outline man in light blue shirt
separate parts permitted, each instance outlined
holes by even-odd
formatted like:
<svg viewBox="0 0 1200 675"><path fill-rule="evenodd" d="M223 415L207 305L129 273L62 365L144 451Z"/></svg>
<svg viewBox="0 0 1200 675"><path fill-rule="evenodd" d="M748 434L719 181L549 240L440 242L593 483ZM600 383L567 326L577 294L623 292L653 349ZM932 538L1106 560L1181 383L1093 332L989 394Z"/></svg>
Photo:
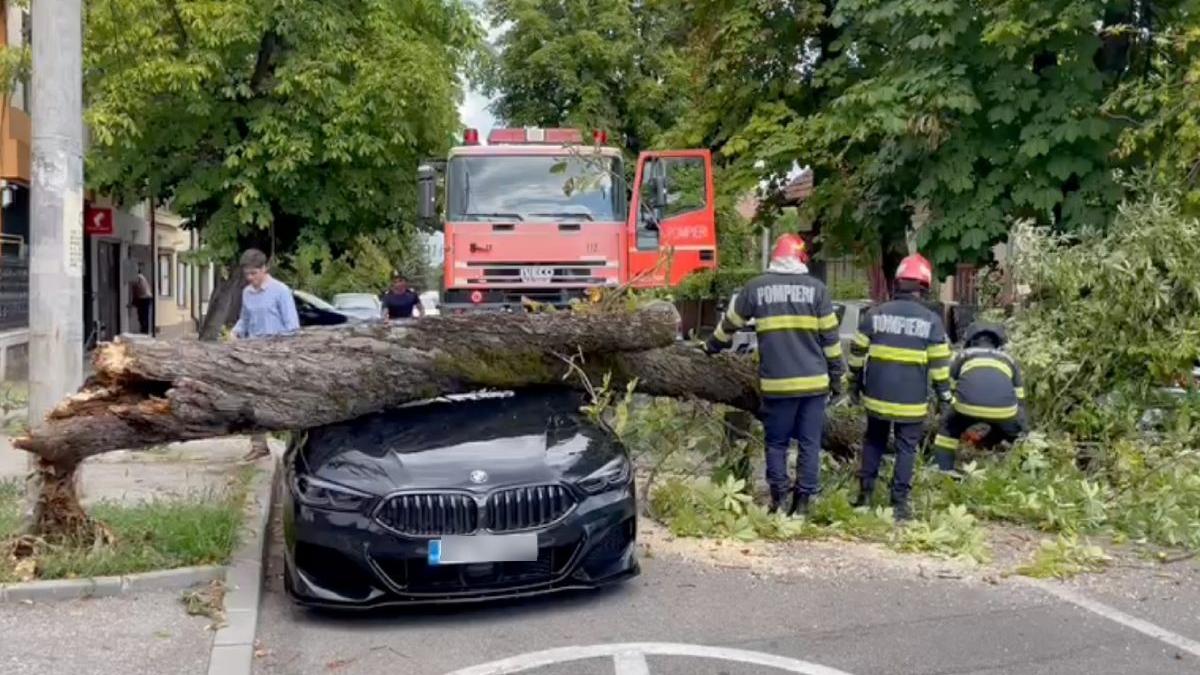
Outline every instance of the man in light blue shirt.
<svg viewBox="0 0 1200 675"><path fill-rule="evenodd" d="M287 285L271 277L268 268L268 259L264 253L256 249L249 249L241 256L241 266L248 285L243 289L240 316L232 331L235 339L260 338L294 334L300 329L299 320L292 291ZM265 434L256 434L251 437L251 449L245 460L253 461L270 455Z"/></svg>
<svg viewBox="0 0 1200 675"><path fill-rule="evenodd" d="M269 275L266 254L256 249L249 249L242 255L241 265L248 285L243 290L240 317L232 331L236 338L257 338L293 334L299 330L299 320L292 292L288 286Z"/></svg>

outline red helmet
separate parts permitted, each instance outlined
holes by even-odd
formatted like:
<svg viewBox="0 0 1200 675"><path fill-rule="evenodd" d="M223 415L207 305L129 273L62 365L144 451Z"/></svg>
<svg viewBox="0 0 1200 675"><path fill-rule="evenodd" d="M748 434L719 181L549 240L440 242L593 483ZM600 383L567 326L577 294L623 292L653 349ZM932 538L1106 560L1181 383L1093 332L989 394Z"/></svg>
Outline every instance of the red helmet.
<svg viewBox="0 0 1200 675"><path fill-rule="evenodd" d="M931 287L933 273L931 263L921 255L914 253L901 260L895 276L897 281L904 280L916 281L926 288Z"/></svg>
<svg viewBox="0 0 1200 675"><path fill-rule="evenodd" d="M780 235L776 242L771 257L772 260L795 260L803 264L808 264L809 258L806 244L800 236L790 233Z"/></svg>

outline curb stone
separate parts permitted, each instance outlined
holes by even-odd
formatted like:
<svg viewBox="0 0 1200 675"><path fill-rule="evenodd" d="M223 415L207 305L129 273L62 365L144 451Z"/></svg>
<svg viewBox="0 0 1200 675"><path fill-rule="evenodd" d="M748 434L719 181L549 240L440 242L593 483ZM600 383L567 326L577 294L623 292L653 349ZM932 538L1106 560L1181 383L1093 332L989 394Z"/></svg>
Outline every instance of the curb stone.
<svg viewBox="0 0 1200 675"><path fill-rule="evenodd" d="M0 585L0 603L33 601L37 602L109 597L135 592L182 590L214 580L224 578L225 566L198 566L118 576L109 576L90 578L39 581Z"/></svg>
<svg viewBox="0 0 1200 675"><path fill-rule="evenodd" d="M226 592L224 602L226 623L215 632L208 668L209 675L250 675L253 669L254 649L263 583L263 569L268 538L267 530L272 512L276 486L281 460L278 454L272 453L269 470L256 475L251 499L246 506L247 535L239 545L225 573Z"/></svg>

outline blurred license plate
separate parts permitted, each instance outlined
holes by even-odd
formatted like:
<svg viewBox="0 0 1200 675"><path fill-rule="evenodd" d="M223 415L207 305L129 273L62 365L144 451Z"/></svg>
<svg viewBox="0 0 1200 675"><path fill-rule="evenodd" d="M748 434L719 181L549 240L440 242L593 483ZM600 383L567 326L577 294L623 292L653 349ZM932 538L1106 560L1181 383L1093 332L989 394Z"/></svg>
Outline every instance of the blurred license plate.
<svg viewBox="0 0 1200 675"><path fill-rule="evenodd" d="M536 532L522 534L500 535L449 536L429 541L428 564L433 565L468 564L474 563L536 561L538 557L538 542Z"/></svg>

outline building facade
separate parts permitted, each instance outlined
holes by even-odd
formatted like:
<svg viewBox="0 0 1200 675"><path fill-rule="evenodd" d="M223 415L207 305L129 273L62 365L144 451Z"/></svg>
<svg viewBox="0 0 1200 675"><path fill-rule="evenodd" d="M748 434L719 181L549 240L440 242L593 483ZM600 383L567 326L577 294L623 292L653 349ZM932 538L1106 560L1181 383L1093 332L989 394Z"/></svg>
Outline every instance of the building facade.
<svg viewBox="0 0 1200 675"><path fill-rule="evenodd" d="M146 205L117 205L102 197L89 194L85 206L84 334L88 346L140 329L131 293L141 269L152 289L152 333L171 337L193 335L212 285L212 267L195 265L188 255L198 247L198 240L178 216L165 209L152 210ZM20 77L0 99L0 325L0 380L24 380L28 375L29 303L28 243L30 239L30 199L32 123L29 112L29 81ZM30 11L9 0L0 0L0 50L26 46L30 38Z"/></svg>
<svg viewBox="0 0 1200 675"><path fill-rule="evenodd" d="M28 248L30 220L30 168L31 122L28 111L28 80L18 80L0 99L0 379L24 379L28 372L28 305L29 293ZM27 43L31 19L27 10L7 0L0 0L0 49L17 48Z"/></svg>
<svg viewBox="0 0 1200 675"><path fill-rule="evenodd" d="M154 335L164 337L192 337L206 308L213 281L214 266L198 264L191 258L200 245L197 236L176 213L161 208L152 210L145 203L132 207L121 207L100 196L88 201L85 221L93 224L86 237L87 251L85 262L85 332L97 341L110 340L119 334L141 332L134 300L140 275L144 276L152 292L151 317Z"/></svg>

